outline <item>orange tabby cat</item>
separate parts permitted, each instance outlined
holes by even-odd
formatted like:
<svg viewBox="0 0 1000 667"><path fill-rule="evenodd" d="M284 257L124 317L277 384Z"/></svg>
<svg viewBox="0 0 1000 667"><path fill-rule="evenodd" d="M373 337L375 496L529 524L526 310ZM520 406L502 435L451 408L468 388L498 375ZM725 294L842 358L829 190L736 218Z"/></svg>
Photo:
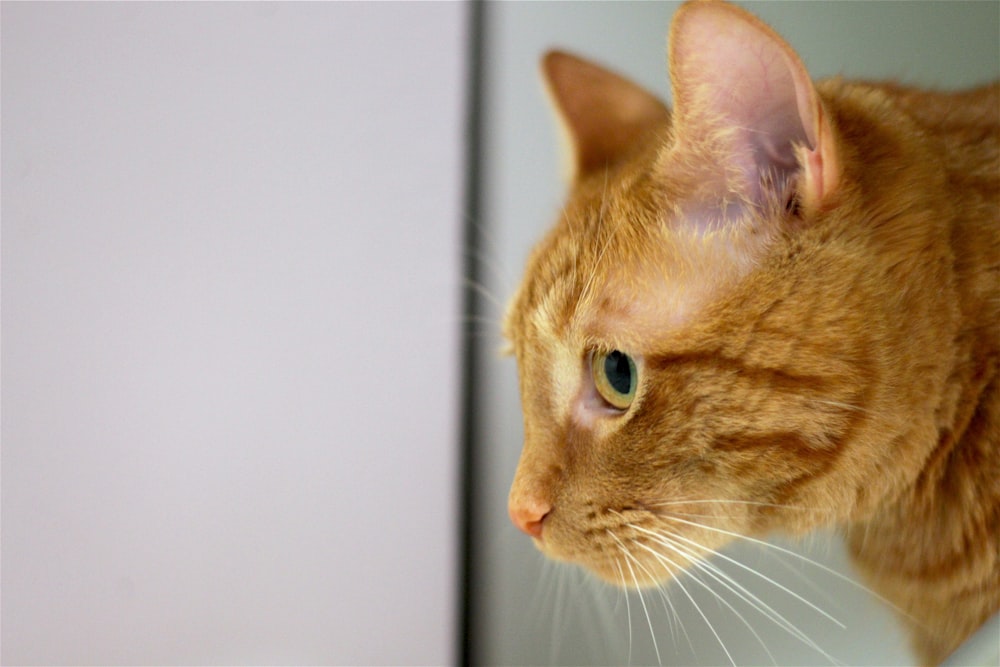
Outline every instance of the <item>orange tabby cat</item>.
<svg viewBox="0 0 1000 667"><path fill-rule="evenodd" d="M1000 605L1000 87L947 94L836 79L813 83L792 48L754 16L721 2L695 2L678 10L670 31L669 67L676 101L672 112L641 87L563 52L547 54L543 70L574 147L575 171L571 193L560 221L535 250L504 327L518 360L526 441L509 498L511 519L551 558L576 562L610 582L643 586L661 583L737 534L799 533L830 524L843 528L854 560L873 588L902 611L922 661L938 664Z"/></svg>

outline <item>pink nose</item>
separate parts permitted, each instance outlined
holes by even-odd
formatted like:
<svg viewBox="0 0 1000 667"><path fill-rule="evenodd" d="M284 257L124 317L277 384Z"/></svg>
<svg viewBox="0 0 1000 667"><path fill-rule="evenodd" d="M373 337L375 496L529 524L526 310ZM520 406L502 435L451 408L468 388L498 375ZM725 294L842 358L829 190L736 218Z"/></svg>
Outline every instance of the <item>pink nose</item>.
<svg viewBox="0 0 1000 667"><path fill-rule="evenodd" d="M510 517L515 526L528 535L534 538L541 538L543 523L545 518L551 510L551 506L544 503L530 502L525 504L510 504L509 509Z"/></svg>

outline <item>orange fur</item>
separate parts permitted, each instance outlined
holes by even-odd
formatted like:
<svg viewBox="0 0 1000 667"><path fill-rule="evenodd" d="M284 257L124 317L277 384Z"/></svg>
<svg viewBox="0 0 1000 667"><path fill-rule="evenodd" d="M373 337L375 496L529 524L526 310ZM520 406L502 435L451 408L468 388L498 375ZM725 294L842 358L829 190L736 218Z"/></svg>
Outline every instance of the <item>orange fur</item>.
<svg viewBox="0 0 1000 667"><path fill-rule="evenodd" d="M550 557L579 563L608 581L624 585L622 546L632 545L636 585L666 581L690 560L672 553L672 565L650 555L651 531L669 530L710 550L729 541L718 529L752 535L841 526L857 566L876 590L905 612L917 652L927 664L938 664L1000 604L1000 86L952 94L836 79L810 85L792 49L753 16L722 3L695 3L680 9L671 34L671 67L677 103L673 113L636 85L567 54L550 54L544 63L550 87L575 145L575 177L563 216L536 248L504 324L519 364L526 441L509 499L512 517ZM762 72L793 96L803 126L795 129L795 168L789 185L762 179L763 199L743 171L728 168L750 155L715 113L735 101L698 86L711 67L687 52L699 43L690 34L718 24L759 46L768 59ZM640 382L634 403L624 412L611 411L594 393L588 361L592 350L621 350L635 358ZM698 513L708 528L679 523L675 519ZM771 63L782 61L791 73L776 75Z"/></svg>

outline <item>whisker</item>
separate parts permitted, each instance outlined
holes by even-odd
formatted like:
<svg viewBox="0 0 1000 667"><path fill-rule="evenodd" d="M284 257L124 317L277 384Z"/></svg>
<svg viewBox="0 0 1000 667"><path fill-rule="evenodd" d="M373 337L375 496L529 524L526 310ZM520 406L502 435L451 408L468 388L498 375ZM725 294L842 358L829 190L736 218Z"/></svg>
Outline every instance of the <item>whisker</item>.
<svg viewBox="0 0 1000 667"><path fill-rule="evenodd" d="M825 600L828 605L833 606L838 606L838 602L828 591L817 584L814 578L808 576L798 567L796 567L797 563L790 563L780 554L772 552L765 552L768 557L779 565L792 576L803 585L806 586L814 593Z"/></svg>
<svg viewBox="0 0 1000 667"><path fill-rule="evenodd" d="M482 250L465 250L463 253L465 257L469 258L475 261L478 266L482 266L487 268L494 281L500 284L504 289L508 288L512 283L511 276L504 266L498 261L488 255Z"/></svg>
<svg viewBox="0 0 1000 667"><path fill-rule="evenodd" d="M723 514L712 512L688 512L673 510L669 510L670 515L682 517L707 518L726 519L739 519L744 518L745 515L733 514ZM656 507L653 505L646 505L649 507Z"/></svg>
<svg viewBox="0 0 1000 667"><path fill-rule="evenodd" d="M542 566L527 609L531 610L526 614L525 627L549 627L549 648L550 662L555 659L558 649L558 640L562 635L558 629L560 625L559 621L566 607L564 601L566 586L565 578L566 570L545 559L541 561Z"/></svg>
<svg viewBox="0 0 1000 667"><path fill-rule="evenodd" d="M657 538L656 541L663 546L675 551L680 555L691 562L694 567L703 571L726 588L756 608L752 601L742 595L717 576L713 570L728 578L726 574L710 563L700 560L696 554L692 559L692 554L685 551L663 540ZM767 645L749 622L729 601L725 599L716 591L695 576L688 569L682 572L689 574L693 579L733 613L749 630L757 640L771 659L772 663L777 664ZM657 559L666 559L666 557L638 541L637 545L647 550ZM633 528L639 529L639 527L632 525ZM670 538L664 535L663 537L669 540Z"/></svg>
<svg viewBox="0 0 1000 667"><path fill-rule="evenodd" d="M496 279L506 288L512 287L515 283L508 267L499 260L503 255L497 235L491 225L486 224L481 220L473 220L467 215L462 217L466 223L470 222L475 226L478 238L478 244L464 244L464 251L474 257L477 261L490 267Z"/></svg>
<svg viewBox="0 0 1000 667"><path fill-rule="evenodd" d="M705 559L705 554L713 555L746 571L774 586L809 607L841 628L846 629L844 624L809 600L769 577L739 561L677 533L650 530L629 522L627 526L650 537L655 543L674 551L691 562L694 568L703 572L785 631L835 664L840 662L824 650L794 624L720 568ZM718 600L732 611L756 637L766 652L771 655L766 645L739 612L715 591L707 588ZM713 527L677 519L679 522L710 529ZM689 547L682 546L681 541L700 550L695 551ZM639 545L653 553L662 556L640 543ZM699 578L691 576L700 584L705 585ZM613 512L623 518L621 513Z"/></svg>
<svg viewBox="0 0 1000 667"><path fill-rule="evenodd" d="M686 596L707 626L717 641L733 667L736 667L736 663L722 639L714 627L693 597L687 590L678 576L671 578ZM645 549L651 553L660 562L672 568L679 573L686 572L679 565L667 557L656 552L640 542L633 540L636 545ZM705 587L712 593L719 597L712 589L695 577L690 577L697 583Z"/></svg>
<svg viewBox="0 0 1000 667"><path fill-rule="evenodd" d="M632 641L632 629L630 605L628 594L627 585L621 565L619 560L616 558L614 562L620 577L625 599L627 615L628 639L628 657L627 664L631 665L633 639Z"/></svg>
<svg viewBox="0 0 1000 667"><path fill-rule="evenodd" d="M601 594L604 590L596 579L585 575L582 569L575 567L563 567L569 575L568 580L569 584L565 620L560 631L560 647L566 644L566 638L572 635L569 631L571 618L583 628L602 628L610 630L614 623L603 621L610 620L601 613L607 611ZM597 656L608 649L608 645L601 638L608 636L608 632L585 632L583 639L587 647L586 655ZM557 658L554 654L550 659L549 664L558 664ZM580 646L574 652L580 651Z"/></svg>
<svg viewBox="0 0 1000 667"><path fill-rule="evenodd" d="M572 583L566 581L569 574L569 569L555 567L558 573L552 622L550 626L549 652L550 662L554 663L562 645L562 639L566 634L565 630L566 626L567 591L572 588Z"/></svg>
<svg viewBox="0 0 1000 667"><path fill-rule="evenodd" d="M673 621L676 621L677 625L684 637L686 642L692 653L696 652L693 643L680 615L666 591L661 587L656 588L661 598L665 612L668 614L667 619L671 635L671 640L675 645L677 641L676 631ZM646 572L652 576L646 568L643 568ZM628 600L626 592L626 601Z"/></svg>
<svg viewBox="0 0 1000 667"><path fill-rule="evenodd" d="M810 512L828 512L829 510L825 508L814 508L783 504L754 501L730 499L704 499L700 500L676 500L656 502L648 502L644 504L648 507L670 507L678 505L707 504L715 504L738 505L792 510Z"/></svg>
<svg viewBox="0 0 1000 667"><path fill-rule="evenodd" d="M582 587L588 589L591 596L583 611L593 614L597 626L586 626L604 628L602 633L585 633L591 645L590 655L595 656L600 655L603 650L606 656L608 651L620 661L620 656L625 654L623 633L616 631L617 622L621 616L616 613L620 607L620 601L624 591L620 586L616 585L611 586L595 577L591 576L581 576ZM614 597L614 606L610 605ZM582 570L576 570L582 575Z"/></svg>
<svg viewBox="0 0 1000 667"><path fill-rule="evenodd" d="M709 525L691 521L667 514L659 514L658 517L665 519L715 532L739 539L794 557L823 571L869 594L907 618L914 620L911 615L871 589L848 576L815 560L791 550L768 542L767 541Z"/></svg>
<svg viewBox="0 0 1000 667"><path fill-rule="evenodd" d="M463 283L468 287L497 307L501 312L505 309L505 305L500 299L490 292L488 288L485 286L468 278L463 278Z"/></svg>
<svg viewBox="0 0 1000 667"><path fill-rule="evenodd" d="M717 582L785 631L835 664L840 662L824 650L798 627L719 567L704 559L703 555L676 543L675 540L682 540L706 552L710 553L736 565L778 587L825 616L844 629L844 625L808 601L762 574L743 564L683 536L676 534L668 535L645 530L635 525L636 529L649 534L659 543L679 553L690 560L694 566L702 569ZM760 641L766 652L771 655L765 644ZM752 633L757 636L756 632L748 625Z"/></svg>
<svg viewBox="0 0 1000 667"><path fill-rule="evenodd" d="M830 614L826 612L810 601L769 577L749 566L716 550L705 547L695 541L680 535L674 535L674 539L679 539L711 554L716 557L731 563L760 578L810 607L812 609L832 622L842 629L846 629L846 625Z"/></svg>
<svg viewBox="0 0 1000 667"><path fill-rule="evenodd" d="M677 636L674 624L675 620L685 638L685 639L693 654L695 651L693 645L681 618L669 596L662 587L658 589L661 593L661 597L664 603L664 607L668 614L667 619L669 628L671 635L671 640L673 644L677 644Z"/></svg>
<svg viewBox="0 0 1000 667"><path fill-rule="evenodd" d="M611 530L606 531L618 545L626 557L625 563L629 570L636 589L639 594L639 599L645 614L658 664L662 664L662 662L651 617L648 610L643 593L639 586L635 571L632 566L632 562L645 571L647 575L651 576L651 574L631 553L622 543L621 541Z"/></svg>

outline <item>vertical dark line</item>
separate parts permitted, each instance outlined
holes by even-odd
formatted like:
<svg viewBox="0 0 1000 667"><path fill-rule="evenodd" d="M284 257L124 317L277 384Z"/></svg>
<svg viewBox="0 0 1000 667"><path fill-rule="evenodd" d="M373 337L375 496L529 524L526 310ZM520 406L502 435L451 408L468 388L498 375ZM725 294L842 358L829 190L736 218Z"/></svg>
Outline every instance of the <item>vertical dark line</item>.
<svg viewBox="0 0 1000 667"><path fill-rule="evenodd" d="M477 322L480 309L479 295L472 286L480 283L480 272L477 259L480 248L479 227L482 210L482 162L485 29L486 3L482 0L468 2L468 29L465 134L464 230L462 263L465 281L462 300L461 371L461 435L459 543L460 547L457 632L457 656L460 665L467 666L474 664L477 626L476 571L476 543L474 531L478 504L476 496L477 480L476 431L478 416L478 365L473 323Z"/></svg>

